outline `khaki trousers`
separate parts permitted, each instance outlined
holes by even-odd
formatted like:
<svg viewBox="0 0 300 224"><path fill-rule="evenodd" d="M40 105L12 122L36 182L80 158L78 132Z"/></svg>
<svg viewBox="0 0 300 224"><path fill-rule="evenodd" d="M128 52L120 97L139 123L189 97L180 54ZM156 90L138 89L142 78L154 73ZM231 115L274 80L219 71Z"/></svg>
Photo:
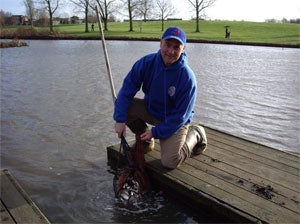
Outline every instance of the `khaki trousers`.
<svg viewBox="0 0 300 224"><path fill-rule="evenodd" d="M189 125L184 125L175 133L171 136L165 139L159 139L160 143L161 151L161 161L163 166L167 168L173 169L181 165L181 163L185 161L192 154L185 143ZM150 115L146 109L145 104L143 99L134 98L132 103L128 111L128 114L126 124L130 129L131 131L137 135L139 135L146 131L148 128L147 124L153 125L157 125L161 122L156 119L151 115Z"/></svg>

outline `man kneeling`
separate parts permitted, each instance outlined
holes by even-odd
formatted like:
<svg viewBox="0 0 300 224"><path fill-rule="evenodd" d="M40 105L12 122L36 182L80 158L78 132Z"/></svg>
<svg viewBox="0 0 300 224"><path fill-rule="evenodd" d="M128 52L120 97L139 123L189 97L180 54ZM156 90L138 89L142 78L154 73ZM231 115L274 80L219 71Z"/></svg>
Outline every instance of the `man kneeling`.
<svg viewBox="0 0 300 224"><path fill-rule="evenodd" d="M197 93L197 83L193 72L187 63L187 56L185 52L186 46L186 34L180 27L171 27L166 30L161 39L158 52L147 55L138 60L127 75L124 80L115 102L114 119L116 121L115 130L119 137L126 136L126 125L143 141L147 142L153 147L153 138L159 139L161 148L161 162L164 167L172 169L176 168L192 154L198 155L205 150L207 143L205 132L203 127L199 125L191 125ZM144 95L144 99L139 99L135 98L136 93L142 88ZM150 130L147 124L154 125Z"/></svg>

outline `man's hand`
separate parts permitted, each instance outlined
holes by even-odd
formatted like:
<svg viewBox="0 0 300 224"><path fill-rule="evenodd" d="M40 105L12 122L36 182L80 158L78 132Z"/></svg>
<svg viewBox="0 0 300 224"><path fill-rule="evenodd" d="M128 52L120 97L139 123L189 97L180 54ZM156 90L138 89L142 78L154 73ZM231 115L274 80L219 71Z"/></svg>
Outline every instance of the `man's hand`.
<svg viewBox="0 0 300 224"><path fill-rule="evenodd" d="M152 131L148 129L144 132L144 133L140 135L141 140L144 141L150 140L152 137Z"/></svg>
<svg viewBox="0 0 300 224"><path fill-rule="evenodd" d="M127 137L126 136L126 124L124 123L120 123L116 122L115 126L115 130L118 135L119 138L121 138L121 136Z"/></svg>

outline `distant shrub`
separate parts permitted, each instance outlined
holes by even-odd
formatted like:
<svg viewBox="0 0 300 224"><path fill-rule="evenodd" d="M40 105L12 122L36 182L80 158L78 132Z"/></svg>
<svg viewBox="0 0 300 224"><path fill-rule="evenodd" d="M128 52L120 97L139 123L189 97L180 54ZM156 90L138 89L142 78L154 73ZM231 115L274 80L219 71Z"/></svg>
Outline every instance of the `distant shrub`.
<svg viewBox="0 0 300 224"><path fill-rule="evenodd" d="M31 28L27 27L19 27L16 31L16 35L18 36L25 37L36 36L38 35L38 31L36 29L29 27Z"/></svg>
<svg viewBox="0 0 300 224"><path fill-rule="evenodd" d="M59 38L64 36L66 36L58 31L49 32L51 31L44 29L38 29L30 27L19 27L16 29L2 29L0 35L1 38L20 38L33 39L40 38L45 39L50 38L48 39L55 38Z"/></svg>
<svg viewBox="0 0 300 224"><path fill-rule="evenodd" d="M15 36L15 31L10 29L1 29L0 35L1 39L3 37L11 37Z"/></svg>

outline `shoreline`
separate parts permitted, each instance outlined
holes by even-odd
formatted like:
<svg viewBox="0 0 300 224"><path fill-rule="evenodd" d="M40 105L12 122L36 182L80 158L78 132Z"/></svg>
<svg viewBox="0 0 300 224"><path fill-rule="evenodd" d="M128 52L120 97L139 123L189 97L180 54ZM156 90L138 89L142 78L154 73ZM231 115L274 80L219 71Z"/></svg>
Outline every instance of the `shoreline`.
<svg viewBox="0 0 300 224"><path fill-rule="evenodd" d="M268 47L294 48L300 48L300 44L298 45L284 44L268 43L246 42L228 41L219 41L200 39L190 39L186 41L188 42L186 43L199 43L216 44L237 45L255 46ZM90 37L72 36L64 35L58 34L60 35L48 36L16 36L0 36L0 39L14 39L16 38L26 40L101 40L100 36L98 37ZM106 40L132 41L158 41L161 39L159 38L146 38L124 37L120 36L118 37L105 37Z"/></svg>

